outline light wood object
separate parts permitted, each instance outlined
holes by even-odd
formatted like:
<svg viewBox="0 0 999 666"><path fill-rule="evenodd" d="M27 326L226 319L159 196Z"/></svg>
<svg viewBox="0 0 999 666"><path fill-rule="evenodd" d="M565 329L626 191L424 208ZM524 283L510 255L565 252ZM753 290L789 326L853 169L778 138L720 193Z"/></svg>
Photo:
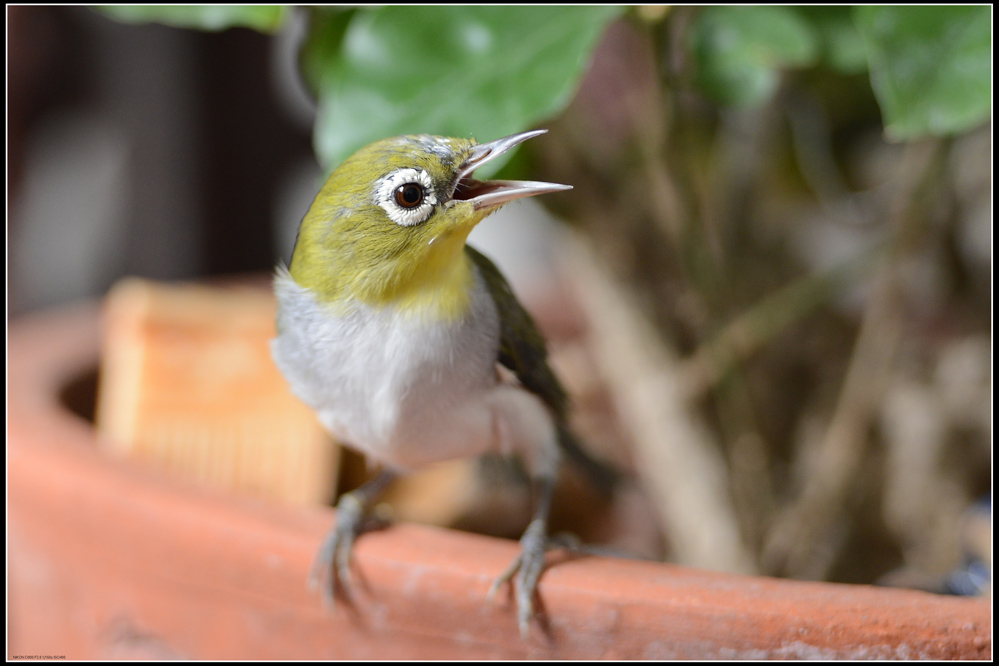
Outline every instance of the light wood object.
<svg viewBox="0 0 999 666"><path fill-rule="evenodd" d="M138 458L211 486L279 500L292 504L327 503L335 496L339 449L319 424L313 412L294 396L271 358L268 343L275 334L275 301L268 288L242 285L218 286L166 284L131 278L118 283L108 295L104 310L104 328L97 411L97 425L101 446L114 453Z"/></svg>

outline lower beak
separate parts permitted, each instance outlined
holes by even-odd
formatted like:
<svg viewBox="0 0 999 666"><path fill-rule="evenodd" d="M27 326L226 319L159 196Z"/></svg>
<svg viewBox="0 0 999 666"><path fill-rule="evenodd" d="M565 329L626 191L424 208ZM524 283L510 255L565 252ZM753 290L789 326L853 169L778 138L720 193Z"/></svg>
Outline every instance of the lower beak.
<svg viewBox="0 0 999 666"><path fill-rule="evenodd" d="M531 181L477 181L472 178L472 173L479 167L493 160L526 140L543 134L548 131L543 129L514 134L488 143L477 145L459 170L459 179L451 199L471 201L476 211L501 205L516 199L548 193L573 189L570 185Z"/></svg>

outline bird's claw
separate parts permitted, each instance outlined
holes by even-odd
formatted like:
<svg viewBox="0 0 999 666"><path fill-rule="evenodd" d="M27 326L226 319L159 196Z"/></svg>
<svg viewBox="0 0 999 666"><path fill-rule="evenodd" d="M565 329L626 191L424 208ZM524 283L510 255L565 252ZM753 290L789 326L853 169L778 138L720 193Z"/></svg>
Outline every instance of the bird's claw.
<svg viewBox="0 0 999 666"><path fill-rule="evenodd" d="M515 590L515 598L517 609L518 624L522 638L528 638L530 622L534 614L534 596L545 562L545 553L552 543L547 534L546 520L536 519L528 527L520 541L521 551L518 555L497 579L493 583L487 595L487 599L491 600L502 585L512 579Z"/></svg>
<svg viewBox="0 0 999 666"><path fill-rule="evenodd" d="M362 529L365 516L365 508L362 502L350 492L341 497L337 505L337 521L335 527L327 535L314 560L308 580L310 589L319 591L325 607L332 608L335 602L335 595L338 581L345 591L351 584L350 562L354 542L357 535Z"/></svg>

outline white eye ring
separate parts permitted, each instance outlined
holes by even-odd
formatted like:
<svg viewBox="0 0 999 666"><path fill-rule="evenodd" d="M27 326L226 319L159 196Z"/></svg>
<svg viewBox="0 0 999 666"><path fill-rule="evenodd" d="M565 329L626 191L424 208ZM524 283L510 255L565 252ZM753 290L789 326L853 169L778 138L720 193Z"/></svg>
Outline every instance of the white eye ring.
<svg viewBox="0 0 999 666"><path fill-rule="evenodd" d="M429 217L438 200L433 188L431 179L428 173L422 169L404 168L392 172L379 180L375 189L375 203L386 211L392 221L401 226L413 226L426 221ZM410 183L416 183L423 187L424 194L423 201L417 206L413 208L405 208L397 202L395 193L401 187Z"/></svg>

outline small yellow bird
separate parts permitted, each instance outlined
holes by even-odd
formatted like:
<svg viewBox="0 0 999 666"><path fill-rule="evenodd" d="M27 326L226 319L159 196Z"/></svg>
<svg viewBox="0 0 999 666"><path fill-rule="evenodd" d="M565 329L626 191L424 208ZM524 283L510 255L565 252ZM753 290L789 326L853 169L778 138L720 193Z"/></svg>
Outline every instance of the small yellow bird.
<svg viewBox="0 0 999 666"><path fill-rule="evenodd" d="M340 441L382 465L383 473L357 490L342 496L337 505L337 523L318 553L310 580L331 604L337 582L349 583L350 550L374 499L395 475L428 463L495 453L521 456L534 481L538 500L534 516L521 541L521 554L497 580L490 593L513 577L521 632L526 635L533 612L533 598L549 543L547 522L557 468L564 452L586 464L586 460L567 429L567 395L547 363L544 340L492 261L465 244L474 225L506 203L524 197L571 189L568 185L521 181L476 181L472 172L543 131L536 129L479 145L474 140L423 135L388 138L362 148L331 174L302 221L288 270L279 268L274 283L279 309L272 354L295 394L316 411L323 425Z"/></svg>

